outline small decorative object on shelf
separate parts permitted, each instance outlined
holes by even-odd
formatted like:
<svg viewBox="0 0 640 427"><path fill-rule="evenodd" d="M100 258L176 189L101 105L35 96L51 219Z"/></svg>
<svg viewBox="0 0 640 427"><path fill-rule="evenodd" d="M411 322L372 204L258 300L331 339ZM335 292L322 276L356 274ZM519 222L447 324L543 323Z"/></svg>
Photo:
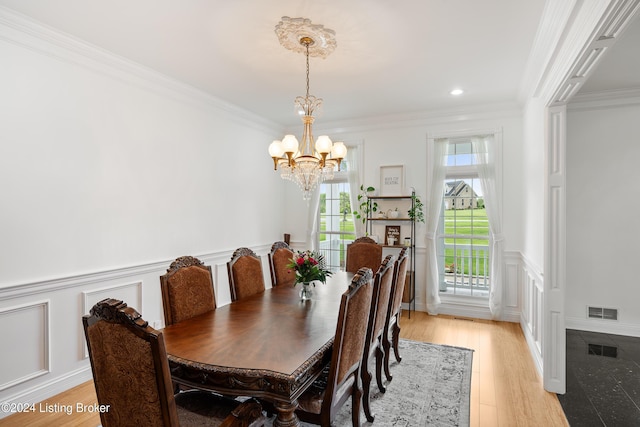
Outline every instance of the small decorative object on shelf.
<svg viewBox="0 0 640 427"><path fill-rule="evenodd" d="M401 227L399 226L386 226L385 228L386 244L390 246L393 246L399 243L401 232L400 233Z"/></svg>
<svg viewBox="0 0 640 427"><path fill-rule="evenodd" d="M324 256L318 252L306 250L308 251L299 252L291 259L287 267L295 271L295 279L294 286L301 282L302 285L300 293L301 300L311 299L312 293L311 285L315 286L315 281L319 281L326 284L326 278L332 275L331 271L326 268Z"/></svg>

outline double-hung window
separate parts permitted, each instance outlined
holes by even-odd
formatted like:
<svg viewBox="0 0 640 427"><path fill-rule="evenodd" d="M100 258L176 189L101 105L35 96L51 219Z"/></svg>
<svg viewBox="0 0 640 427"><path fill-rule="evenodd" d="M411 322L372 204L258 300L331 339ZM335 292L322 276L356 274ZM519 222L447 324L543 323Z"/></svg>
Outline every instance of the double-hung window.
<svg viewBox="0 0 640 427"><path fill-rule="evenodd" d="M483 191L478 164L478 151L481 146L472 142L472 138L456 138L447 142L442 204L437 234L437 247L439 274L439 290L441 295L459 295L484 298L489 298L491 283L490 236L489 220L485 207L486 196Z"/></svg>

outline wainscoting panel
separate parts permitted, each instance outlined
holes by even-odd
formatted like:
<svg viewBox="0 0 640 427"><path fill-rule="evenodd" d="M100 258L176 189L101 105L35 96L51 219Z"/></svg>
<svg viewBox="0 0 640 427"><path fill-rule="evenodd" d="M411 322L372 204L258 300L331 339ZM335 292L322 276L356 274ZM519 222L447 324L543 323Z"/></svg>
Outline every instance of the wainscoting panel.
<svg viewBox="0 0 640 427"><path fill-rule="evenodd" d="M43 375L49 372L51 363L50 359L49 300L45 300L17 306L0 309L0 330L2 330L2 364L4 368L0 370L0 391L7 389Z"/></svg>
<svg viewBox="0 0 640 427"><path fill-rule="evenodd" d="M153 327L162 328L164 323L159 276L164 275L173 259L132 266L20 284L0 288L0 328L3 332L2 350L0 354L0 402L15 403L37 403L90 379L91 373L81 319L96 302L108 297L121 299L140 312ZM214 266L214 284L217 295L222 294L222 304L229 303L226 264L233 250L225 250L207 254L192 254L206 264ZM265 257L271 244L253 247L260 256ZM0 412L0 420L10 414Z"/></svg>
<svg viewBox="0 0 640 427"><path fill-rule="evenodd" d="M543 314L544 291L542 275L536 271L541 271L523 258L520 275L522 294L523 298L522 305L521 318L520 322L532 356L538 372L542 376L543 369L542 362L543 358L542 354Z"/></svg>
<svg viewBox="0 0 640 427"><path fill-rule="evenodd" d="M519 308L520 302L519 293L520 287L516 285L517 286L506 286L504 303L506 308ZM513 264L508 262L505 266L505 284L519 284L518 274L519 272L519 264L517 263Z"/></svg>
<svg viewBox="0 0 640 427"><path fill-rule="evenodd" d="M520 252L505 251L503 258L504 262L504 269L503 302L504 306L503 313L503 320L513 322L520 322L522 310L522 292L523 292L520 278L522 267L522 258Z"/></svg>
<svg viewBox="0 0 640 427"><path fill-rule="evenodd" d="M98 302L106 298L111 298L120 299L124 301L129 305L141 312L143 308L142 289L142 282L135 282L126 284L110 286L88 291L82 292L83 296L83 314L89 314L90 309Z"/></svg>
<svg viewBox="0 0 640 427"><path fill-rule="evenodd" d="M121 300L127 303L128 306L135 308L138 312L142 313L143 306L142 285L142 281L132 283L105 287L89 291L82 292L83 298L83 311L84 315L88 314L93 306L98 302L106 298L112 298ZM81 339L84 345L84 351L82 356L83 360L89 357L84 332L82 328L81 333Z"/></svg>

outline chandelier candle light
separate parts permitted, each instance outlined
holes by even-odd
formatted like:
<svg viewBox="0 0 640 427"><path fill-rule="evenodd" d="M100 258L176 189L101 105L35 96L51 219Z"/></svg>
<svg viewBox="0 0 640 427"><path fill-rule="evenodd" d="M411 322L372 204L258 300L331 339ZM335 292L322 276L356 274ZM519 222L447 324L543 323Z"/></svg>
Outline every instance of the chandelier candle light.
<svg viewBox="0 0 640 427"><path fill-rule="evenodd" d="M347 150L343 142L332 142L328 136L324 135L319 136L314 144L312 125L315 119L312 114L321 107L323 100L309 94L309 56L319 56L324 58L336 48L335 32L320 25L313 25L309 19L303 18L290 18L285 16L276 27L275 31L282 46L292 51L305 53L306 59L306 95L296 97L294 102L301 116L304 126L301 144L294 135L285 135L283 139L273 141L269 147L269 153L274 163L274 171L280 168L281 178L296 182L303 192L303 200L309 200L312 192L318 184L334 177L334 171L339 171L341 161L345 158Z"/></svg>

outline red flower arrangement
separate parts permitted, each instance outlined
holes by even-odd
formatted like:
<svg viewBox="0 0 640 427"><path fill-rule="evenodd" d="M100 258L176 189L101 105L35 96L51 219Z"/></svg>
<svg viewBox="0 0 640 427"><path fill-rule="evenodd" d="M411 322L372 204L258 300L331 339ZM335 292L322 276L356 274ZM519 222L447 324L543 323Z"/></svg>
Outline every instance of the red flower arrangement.
<svg viewBox="0 0 640 427"><path fill-rule="evenodd" d="M294 285L300 283L310 283L314 281L319 281L326 284L326 278L332 275L331 271L326 268L325 263L324 256L318 252L306 250L308 251L299 252L292 258L287 266L295 272L296 278Z"/></svg>

